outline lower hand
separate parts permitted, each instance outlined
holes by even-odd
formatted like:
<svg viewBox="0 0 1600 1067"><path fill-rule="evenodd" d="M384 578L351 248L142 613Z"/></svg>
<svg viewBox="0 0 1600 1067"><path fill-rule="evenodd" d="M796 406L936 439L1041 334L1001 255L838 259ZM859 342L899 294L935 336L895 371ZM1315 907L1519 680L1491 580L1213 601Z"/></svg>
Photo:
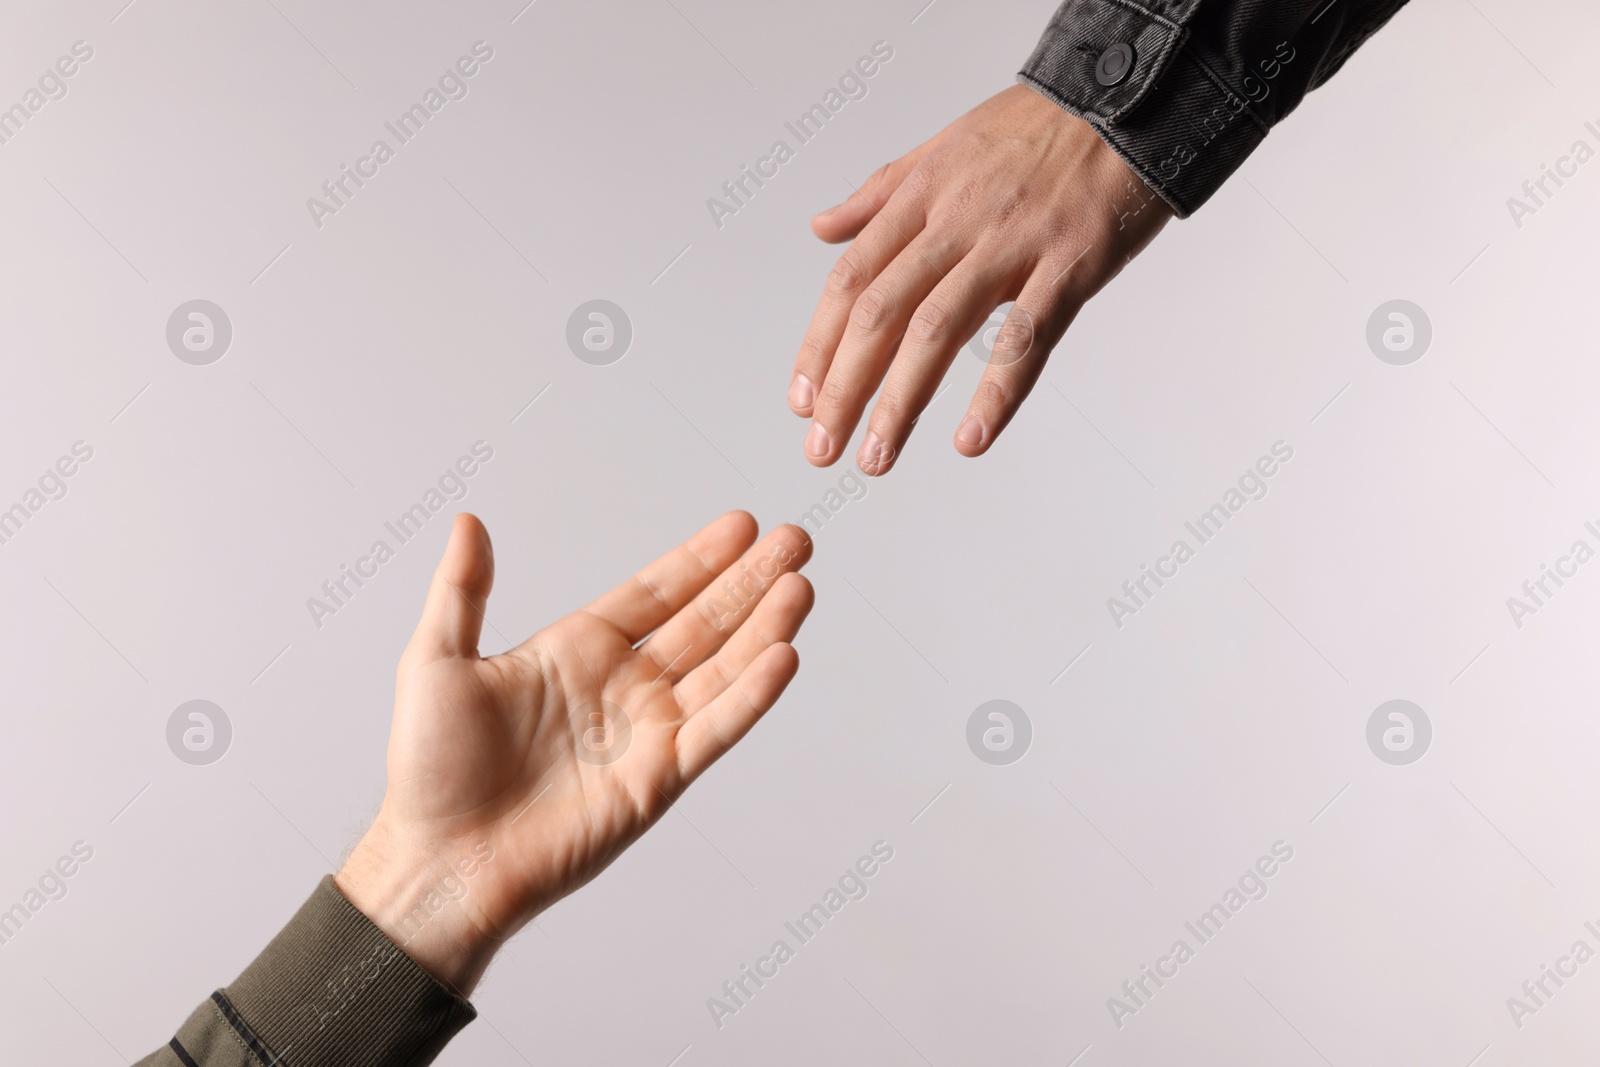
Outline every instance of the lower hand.
<svg viewBox="0 0 1600 1067"><path fill-rule="evenodd" d="M724 516L608 594L500 655L479 657L478 642L494 571L488 533L473 515L458 516L415 634L401 659L388 760L389 785L379 815L335 880L344 895L430 973L466 996L498 947L539 912L595 876L660 817L698 775L739 740L775 702L799 667L790 644L812 605L812 587L796 572L810 554L810 539L797 527L781 526L757 545L755 520L737 511Z"/></svg>

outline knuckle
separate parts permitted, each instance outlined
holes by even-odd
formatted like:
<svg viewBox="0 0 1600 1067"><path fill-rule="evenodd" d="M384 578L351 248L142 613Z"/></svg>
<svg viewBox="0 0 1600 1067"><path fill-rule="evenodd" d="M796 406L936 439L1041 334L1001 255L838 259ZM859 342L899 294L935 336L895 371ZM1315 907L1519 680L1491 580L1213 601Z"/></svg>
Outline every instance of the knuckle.
<svg viewBox="0 0 1600 1067"><path fill-rule="evenodd" d="M852 309L850 319L852 325L861 330L871 332L878 332L886 326L894 314L896 303L895 298L882 287L874 286L863 291L857 299Z"/></svg>
<svg viewBox="0 0 1600 1067"><path fill-rule="evenodd" d="M1050 284L1043 290L1042 297L1053 302L1062 300L1074 293L1083 292L1088 283L1087 276L1092 255L1083 255L1084 250L1080 248L1075 252L1067 246L1063 245L1040 256L1037 265L1039 273L1050 279Z"/></svg>
<svg viewBox="0 0 1600 1067"><path fill-rule="evenodd" d="M642 574L634 576L636 581L656 604L663 608L671 608L671 604L658 585Z"/></svg>
<svg viewBox="0 0 1600 1067"><path fill-rule="evenodd" d="M999 224L1008 225L1017 221L1030 206L1030 198L1025 190L1013 186L990 191L989 200L990 210Z"/></svg>
<svg viewBox="0 0 1600 1067"><path fill-rule="evenodd" d="M925 159L914 166L904 178L899 187L899 191L913 199L921 199L932 193L938 181L938 168L929 161Z"/></svg>
<svg viewBox="0 0 1600 1067"><path fill-rule="evenodd" d="M929 298L920 305L913 317L909 330L909 334L914 342L922 344L936 344L947 340L951 333L953 318L948 308L941 302Z"/></svg>
<svg viewBox="0 0 1600 1067"><path fill-rule="evenodd" d="M834 412L849 410L853 404L855 391L853 386L845 382L842 375L830 375L823 385L819 393L819 409Z"/></svg>
<svg viewBox="0 0 1600 1067"><path fill-rule="evenodd" d="M1014 398L1014 391L996 378L986 376L979 384L975 393L975 402L986 409L1002 411L1009 410Z"/></svg>
<svg viewBox="0 0 1600 1067"><path fill-rule="evenodd" d="M1013 307L996 335L991 351L990 361L992 365L1006 366L1017 362L1033 353L1037 336L1036 317L1026 309L1019 305Z"/></svg>
<svg viewBox="0 0 1600 1067"><path fill-rule="evenodd" d="M859 254L852 248L842 255L831 270L827 280L827 289L830 294L837 296L852 296L861 289L866 280L866 273L859 261Z"/></svg>
<svg viewBox="0 0 1600 1067"><path fill-rule="evenodd" d="M883 426L887 432L880 431L880 437L889 438L895 436L892 430L904 421L911 409L911 397L900 387L885 386L878 400L873 426Z"/></svg>
<svg viewBox="0 0 1600 1067"><path fill-rule="evenodd" d="M959 223L971 219L978 213L980 206L986 198L987 186L977 179L968 178L963 180L952 190L942 206L942 214L947 221Z"/></svg>
<svg viewBox="0 0 1600 1067"><path fill-rule="evenodd" d="M1043 256L1064 257L1068 262L1089 241L1080 227L1071 220L1056 213L1050 213L1037 220L1032 228Z"/></svg>
<svg viewBox="0 0 1600 1067"><path fill-rule="evenodd" d="M716 675L714 682L715 686L718 690L725 689L736 679L737 675L728 662L725 653L720 653L709 662Z"/></svg>
<svg viewBox="0 0 1600 1067"><path fill-rule="evenodd" d="M804 368L813 368L825 366L832 354L830 347L820 334L808 332L801 344L800 361Z"/></svg>
<svg viewBox="0 0 1600 1067"><path fill-rule="evenodd" d="M1070 269L1075 273L1095 259L1092 240L1066 222L1054 221L1038 227L1035 238L1038 264L1053 281L1057 290L1064 287L1073 275L1061 276Z"/></svg>

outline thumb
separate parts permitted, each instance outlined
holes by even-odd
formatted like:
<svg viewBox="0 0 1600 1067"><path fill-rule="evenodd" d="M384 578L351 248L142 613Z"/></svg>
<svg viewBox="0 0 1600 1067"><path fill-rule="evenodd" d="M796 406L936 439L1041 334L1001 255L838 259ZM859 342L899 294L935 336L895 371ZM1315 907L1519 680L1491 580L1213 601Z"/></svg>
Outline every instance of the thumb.
<svg viewBox="0 0 1600 1067"><path fill-rule="evenodd" d="M493 582L493 554L488 532L473 514L461 513L456 516L445 551L433 577L420 621L411 641L412 649L428 658L456 656L475 657L484 619L484 610Z"/></svg>
<svg viewBox="0 0 1600 1067"><path fill-rule="evenodd" d="M837 243L854 238L878 213L940 138L936 137L896 160L879 168L845 201L815 216L811 224L814 235L827 243Z"/></svg>

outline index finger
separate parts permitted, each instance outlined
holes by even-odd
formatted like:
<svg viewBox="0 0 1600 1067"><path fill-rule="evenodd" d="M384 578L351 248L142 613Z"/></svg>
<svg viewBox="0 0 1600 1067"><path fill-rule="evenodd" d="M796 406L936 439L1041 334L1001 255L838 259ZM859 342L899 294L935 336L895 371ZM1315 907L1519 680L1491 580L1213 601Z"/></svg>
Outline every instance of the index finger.
<svg viewBox="0 0 1600 1067"><path fill-rule="evenodd" d="M626 582L597 599L583 610L617 628L632 643L640 642L682 609L756 540L758 530L755 519L747 512L734 510L701 529L680 546L651 563Z"/></svg>
<svg viewBox="0 0 1600 1067"><path fill-rule="evenodd" d="M828 374L858 299L923 228L927 220L920 206L908 196L898 194L890 199L846 250L832 268L796 360L788 400L794 414L811 418L818 393Z"/></svg>
<svg viewBox="0 0 1600 1067"><path fill-rule="evenodd" d="M638 651L653 658L673 684L714 655L747 620L782 575L802 568L810 558L813 542L802 528L788 523L775 529L720 575L718 579L695 598L693 605L679 612L657 630Z"/></svg>

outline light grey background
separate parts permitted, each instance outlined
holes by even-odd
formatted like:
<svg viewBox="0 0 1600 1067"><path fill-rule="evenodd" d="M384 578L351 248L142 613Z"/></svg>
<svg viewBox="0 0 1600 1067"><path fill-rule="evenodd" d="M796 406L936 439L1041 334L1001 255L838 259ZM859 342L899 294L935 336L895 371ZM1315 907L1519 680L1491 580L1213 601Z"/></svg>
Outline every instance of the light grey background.
<svg viewBox="0 0 1600 1067"><path fill-rule="evenodd" d="M1590 563L1519 630L1504 602L1600 518L1593 289L1600 160L1518 229L1505 201L1600 119L1595 11L1577 1L1441 0L1413 4L1304 105L1195 220L1174 225L1082 314L1018 419L986 459L963 461L948 443L982 365L963 353L895 472L820 531L801 675L769 718L600 880L550 911L502 954L475 999L482 1017L442 1056L443 1064L1045 1063L1544 1064L1594 1057L1600 962L1591 962L1519 1030L1505 1002L1600 919L1595 642L1600 563ZM510 641L580 605L728 507L792 521L841 478L808 466L784 399L793 355L835 252L809 236L808 216L1011 80L1053 4L907 0L751 5L722 0L324 5L298 0L12 3L0 41L0 103L9 104L78 39L95 55L0 153L1 507L81 439L95 455L1 552L0 908L81 838L95 857L0 953L0 1060L99 1065L143 1056L251 958L360 833L380 798L393 672L448 526L439 518L320 630L304 604L480 438L496 449L464 500L496 537L499 574L489 620ZM304 202L479 39L495 57L339 214L316 229ZM1116 629L1104 603L1280 439L1295 458L1142 612ZM895 58L720 231L704 203L880 39ZM879 839L895 859L720 1031L705 1004ZM1142 1011L1116 1028L1106 1004L1280 838L1295 857ZM1411 766L1388 766L1366 748L1367 717L1389 699L1415 701L1432 719L1432 750ZM564 344L571 310L600 297L627 309L632 351L611 367L580 363ZM223 360L191 367L166 349L168 314L197 297L226 308L235 333ZM1393 298L1425 307L1435 332L1425 359L1391 367L1366 348L1367 316ZM966 748L967 717L992 698L1026 708L1034 742L1020 763L990 767ZM167 717L194 698L227 710L233 747L212 766L184 765L166 747Z"/></svg>

